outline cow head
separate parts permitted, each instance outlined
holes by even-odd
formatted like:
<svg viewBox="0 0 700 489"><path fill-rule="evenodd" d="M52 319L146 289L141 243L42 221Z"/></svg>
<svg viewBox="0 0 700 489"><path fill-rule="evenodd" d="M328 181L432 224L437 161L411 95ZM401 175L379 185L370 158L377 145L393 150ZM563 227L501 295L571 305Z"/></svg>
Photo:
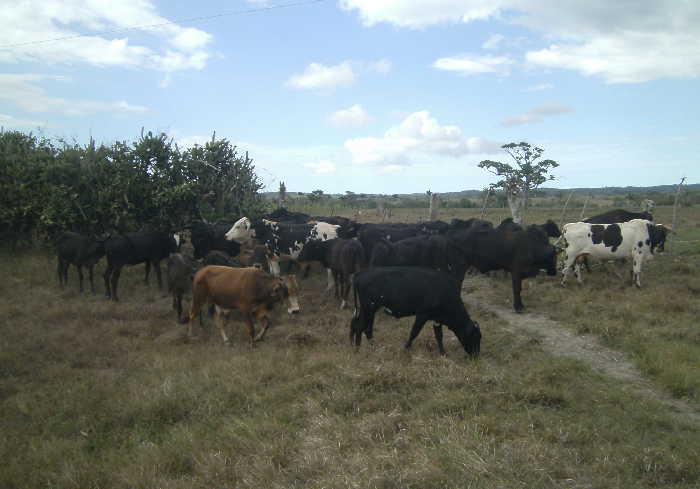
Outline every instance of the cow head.
<svg viewBox="0 0 700 489"><path fill-rule="evenodd" d="M348 222L341 225L337 230L337 236L344 239L351 239L357 237L358 233L360 229L361 225L354 221L350 220Z"/></svg>
<svg viewBox="0 0 700 489"><path fill-rule="evenodd" d="M647 226L651 243L650 247L652 252L663 253L665 250L665 243L668 233L672 231L670 228L662 224L655 225L653 224L648 224Z"/></svg>
<svg viewBox="0 0 700 489"><path fill-rule="evenodd" d="M296 314L300 312L299 302L298 299L299 293L299 289L297 281L295 275L286 275L282 277L284 286L287 293L286 297L288 301L288 314Z"/></svg>
<svg viewBox="0 0 700 489"><path fill-rule="evenodd" d="M251 221L248 217L243 217L235 222L229 231L225 233L225 239L231 241L236 241L240 243L243 243L255 237L255 233L252 227Z"/></svg>
<svg viewBox="0 0 700 489"><path fill-rule="evenodd" d="M481 332L478 322L467 318L467 323L457 336L466 353L473 357L478 357L480 353Z"/></svg>
<svg viewBox="0 0 700 489"><path fill-rule="evenodd" d="M557 225L553 220L549 219L542 226L542 228L549 237L553 238L557 238L561 237L562 233Z"/></svg>

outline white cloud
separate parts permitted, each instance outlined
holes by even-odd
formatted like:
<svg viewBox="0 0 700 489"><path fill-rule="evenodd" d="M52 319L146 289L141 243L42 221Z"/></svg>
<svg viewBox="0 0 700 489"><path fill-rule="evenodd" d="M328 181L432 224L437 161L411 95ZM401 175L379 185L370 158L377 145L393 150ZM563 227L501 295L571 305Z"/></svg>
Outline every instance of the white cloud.
<svg viewBox="0 0 700 489"><path fill-rule="evenodd" d="M388 60L385 59L369 63L368 70L376 72L382 74L386 74L390 72L392 68L392 63Z"/></svg>
<svg viewBox="0 0 700 489"><path fill-rule="evenodd" d="M609 83L636 83L665 78L681 78L692 79L700 76L700 3L696 1L659 0L612 2L608 0L563 0L556 2L537 0L443 0L432 2L417 0L396 0L384 2L373 0L340 0L344 9L357 12L364 25L388 23L401 27L420 28L447 22L468 22L487 19L502 20L501 13L508 11L507 22L519 24L541 35L548 45L544 48L531 50L525 55L529 65L539 67L575 70L587 76L597 76ZM471 73L484 66L467 66L464 71ZM486 50L494 43L487 41L483 46Z"/></svg>
<svg viewBox="0 0 700 489"><path fill-rule="evenodd" d="M350 152L355 163L379 165L384 167L410 164L413 156L417 154L458 157L476 153L496 153L500 148L499 144L477 137L464 137L461 130L456 126L442 126L426 111L420 111L411 114L403 120L399 126L393 127L386 131L382 138L369 137L350 139L345 142L345 148Z"/></svg>
<svg viewBox="0 0 700 489"><path fill-rule="evenodd" d="M314 174L317 175L331 174L336 172L336 167L335 163L327 160L321 160L315 163L308 163L304 164L305 169L306 168L312 169Z"/></svg>
<svg viewBox="0 0 700 489"><path fill-rule="evenodd" d="M12 47L0 50L0 62L23 62L27 61L54 64L83 63L100 67L108 66L148 68L168 72L189 69L202 69L210 55L205 49L212 39L211 35L199 29L169 24L167 19L157 14L155 6L150 0L113 0L109 2L72 0L27 0L3 5L3 28L0 32L0 45L11 45ZM157 27L134 30L129 27L165 24Z"/></svg>
<svg viewBox="0 0 700 489"><path fill-rule="evenodd" d="M327 121L330 124L336 127L360 127L366 125L371 119L361 105L355 104L348 108L339 110L328 116Z"/></svg>
<svg viewBox="0 0 700 489"><path fill-rule="evenodd" d="M482 45L483 50L484 49L488 49L489 50L496 49L498 46L505 38L503 35L498 34L494 34L489 37Z"/></svg>
<svg viewBox="0 0 700 489"><path fill-rule="evenodd" d="M503 56L489 56L467 55L441 58L432 63L434 68L447 71L455 72L461 75L472 75L488 73L496 73L502 75L507 75L513 62L510 58Z"/></svg>
<svg viewBox="0 0 700 489"><path fill-rule="evenodd" d="M554 85L550 83L542 83L544 84L540 84L527 87L522 91L526 92L530 92L541 91L554 88Z"/></svg>
<svg viewBox="0 0 700 489"><path fill-rule="evenodd" d="M490 0L442 0L436 1L414 0L394 0L381 2L374 0L340 0L340 6L346 10L357 10L364 25L369 26L384 22L403 27L418 29L434 24L464 22L489 18L500 10L499 2Z"/></svg>
<svg viewBox="0 0 700 489"><path fill-rule="evenodd" d="M71 116L79 116L101 112L134 113L142 113L148 111L146 107L132 105L124 101L107 102L75 99L71 100L48 95L45 90L35 83L45 80L67 81L67 78L37 74L0 74L0 100L6 100L31 113L58 113Z"/></svg>
<svg viewBox="0 0 700 489"><path fill-rule="evenodd" d="M45 121L39 121L20 118L15 117L11 115L4 114L0 114L0 127L5 129L12 128L44 127L50 127L52 126Z"/></svg>
<svg viewBox="0 0 700 489"><path fill-rule="evenodd" d="M355 75L349 60L334 66L325 66L319 63L311 63L302 74L294 75L287 81L286 85L292 88L299 89L313 89L331 90L338 87L349 86L355 83Z"/></svg>
<svg viewBox="0 0 700 489"><path fill-rule="evenodd" d="M545 117L559 115L573 112L573 108L556 103L548 103L536 107L521 115L506 117L502 123L503 126L508 127L525 124L538 123L543 121Z"/></svg>

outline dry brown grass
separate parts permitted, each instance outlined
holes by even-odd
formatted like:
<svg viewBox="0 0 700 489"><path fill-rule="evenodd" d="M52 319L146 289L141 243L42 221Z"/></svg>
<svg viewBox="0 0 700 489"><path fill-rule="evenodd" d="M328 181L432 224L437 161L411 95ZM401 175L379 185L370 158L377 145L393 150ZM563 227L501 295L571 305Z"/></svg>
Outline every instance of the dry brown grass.
<svg viewBox="0 0 700 489"><path fill-rule="evenodd" d="M192 343L184 342L168 297L141 284L143 267L133 267L122 274L122 303L112 305L100 296L79 296L73 271L66 291L57 289L53 260L37 253L0 257L4 280L0 288L0 455L0 488L190 488L195 487L352 488L694 488L700 478L699 427L675 416L654 399L638 395L581 362L548 354L535 335L514 332L485 308L471 308L483 328L482 358L469 361L450 333L446 333L447 358L440 357L427 327L409 354L401 350L411 322L378 314L374 346L352 352L348 339L349 311L338 311L335 302L322 295L326 276L318 273L302 283L302 314L295 318L279 312L265 342L250 350L242 324L232 317L232 348L224 347L215 334ZM606 338L609 345L629 351L635 359L644 357L642 344L659 343L645 355L656 358L658 371L642 367L665 390L664 374L676 379L680 396L693 400L698 363L692 363L698 327L689 321L697 309L698 273L694 255L680 248L645 270L645 288L639 292L617 285L602 286L603 273L597 272L581 290L561 290L544 278L523 296L527 307L561 320L569 328ZM494 299L509 303L507 281L480 278L468 279L467 287L491 287Z"/></svg>

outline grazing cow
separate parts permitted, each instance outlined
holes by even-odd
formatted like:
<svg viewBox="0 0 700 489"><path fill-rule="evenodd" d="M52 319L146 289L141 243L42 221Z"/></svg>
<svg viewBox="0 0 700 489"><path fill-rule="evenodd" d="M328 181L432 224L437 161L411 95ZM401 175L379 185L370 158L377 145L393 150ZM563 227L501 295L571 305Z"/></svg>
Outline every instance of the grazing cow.
<svg viewBox="0 0 700 489"><path fill-rule="evenodd" d="M608 224L593 224L581 222L569 223L564 226L562 238L565 245L565 258L562 273L562 285L566 285L567 276L572 267L578 282L582 283L580 264L577 259L582 256L588 256L599 259L610 260L617 260L627 258L632 259L632 281L638 287L642 287L640 278L643 261L654 258L652 250L658 246L659 235L655 231L655 225L648 220L634 219L627 222Z"/></svg>
<svg viewBox="0 0 700 489"><path fill-rule="evenodd" d="M183 316L182 301L184 295L190 293L193 277L196 270L195 264L191 258L181 253L173 253L168 257L166 271L166 275L168 291L172 296L173 300L173 309L176 310L178 321L183 323L187 320Z"/></svg>
<svg viewBox="0 0 700 489"><path fill-rule="evenodd" d="M513 293L513 304L515 312L521 312L525 309L521 298L522 280L535 276L544 268L548 275L556 275L556 248L549 243L547 235L538 226L529 226L526 230L512 232L495 229L458 230L448 233L448 237L461 253L463 261L462 269L458 271L462 281L467 267L472 266L484 273L495 270L505 270L511 273Z"/></svg>
<svg viewBox="0 0 700 489"><path fill-rule="evenodd" d="M96 263L105 255L104 239L98 239L92 238L73 232L64 232L58 238L56 244L56 251L58 260L57 271L60 286L63 287L67 284L68 274L68 269L71 264L75 265L78 271L79 281L79 289L82 294L83 291L83 279L82 266L88 266L89 279L92 293L94 293L93 268Z"/></svg>
<svg viewBox="0 0 700 489"><path fill-rule="evenodd" d="M281 257L289 258L296 260L304 246L311 240L319 240L323 241L336 238L339 226L321 222L313 224L285 224L262 219L252 221L246 217L237 221L226 234L226 239L237 241L241 243L254 239L267 247L271 273L278 276L280 272L279 261Z"/></svg>
<svg viewBox="0 0 700 489"><path fill-rule="evenodd" d="M294 276L276 277L256 268L234 268L218 266L207 266L198 271L195 275L192 283L193 299L189 315L188 336L191 337L194 318L206 303L214 303L216 310L215 321L225 344L230 343L224 329L223 313L236 309L242 313L249 333L251 344L262 339L269 326L268 316L275 304L286 299L289 303L288 313L295 313L299 312L298 297L298 289ZM256 337L254 320L260 321L263 328Z"/></svg>
<svg viewBox="0 0 700 489"><path fill-rule="evenodd" d="M558 226L553 220L549 219L544 224L538 225L532 225L540 228L548 237L554 238L558 238L561 236L561 232ZM512 217L508 217L501 222L497 228L503 231L520 231L525 230L523 226L514 222Z"/></svg>
<svg viewBox="0 0 700 489"><path fill-rule="evenodd" d="M350 329L350 340L356 347L360 346L363 331L368 340L372 340L374 319L377 309L384 308L396 318L411 316L416 316L405 348L409 349L426 322L430 320L435 321L434 332L440 354L445 354L442 338L442 325L446 325L455 335L466 352L472 356L477 356L480 351L481 332L478 323L470 318L462 301L455 279L444 272L420 267L382 267L358 272L353 281L355 309Z"/></svg>
<svg viewBox="0 0 700 489"><path fill-rule="evenodd" d="M194 258L199 259L204 258L211 250L216 250L225 252L232 257L238 255L240 248L240 244L234 241L226 240L225 234L230 228L231 224L211 224L201 221L193 221L189 226L191 233L191 239L194 250Z"/></svg>
<svg viewBox="0 0 700 489"><path fill-rule="evenodd" d="M145 263L146 267L145 281L147 285L151 264L155 267L159 288L162 288L162 280L160 266L160 262L171 254L177 251L180 236L159 231L143 231L110 237L105 244L105 248L107 259L107 268L104 274L105 288L105 296L115 301L119 301L117 291L119 279L123 266Z"/></svg>
<svg viewBox="0 0 700 489"><path fill-rule="evenodd" d="M653 221L653 216L647 212L642 212L638 213L634 212L630 212L623 209L616 209L584 219L583 222L593 224L607 224L627 222L633 219L639 219Z"/></svg>
<svg viewBox="0 0 700 489"><path fill-rule="evenodd" d="M334 292L337 299L341 300L341 310L345 307L350 287L351 276L364 267L365 260L363 247L358 240L338 239L323 241L310 241L299 254L299 261L318 261L327 269L331 271L335 288Z"/></svg>

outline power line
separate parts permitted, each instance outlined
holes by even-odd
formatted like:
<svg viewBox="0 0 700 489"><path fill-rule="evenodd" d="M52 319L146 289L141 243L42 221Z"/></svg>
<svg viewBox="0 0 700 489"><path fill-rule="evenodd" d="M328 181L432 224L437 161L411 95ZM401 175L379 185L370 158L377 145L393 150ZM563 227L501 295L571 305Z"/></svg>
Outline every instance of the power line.
<svg viewBox="0 0 700 489"><path fill-rule="evenodd" d="M236 11L228 11L217 14L206 16L201 16L154 24L125 27L87 34L79 34L55 38L17 43L12 44L0 45L0 49L6 49L74 39L78 38L96 36L134 30L143 30L178 24L200 22L228 16L235 16L274 10L293 7L314 4L323 2L326 0L307 0L302 1Z"/></svg>

